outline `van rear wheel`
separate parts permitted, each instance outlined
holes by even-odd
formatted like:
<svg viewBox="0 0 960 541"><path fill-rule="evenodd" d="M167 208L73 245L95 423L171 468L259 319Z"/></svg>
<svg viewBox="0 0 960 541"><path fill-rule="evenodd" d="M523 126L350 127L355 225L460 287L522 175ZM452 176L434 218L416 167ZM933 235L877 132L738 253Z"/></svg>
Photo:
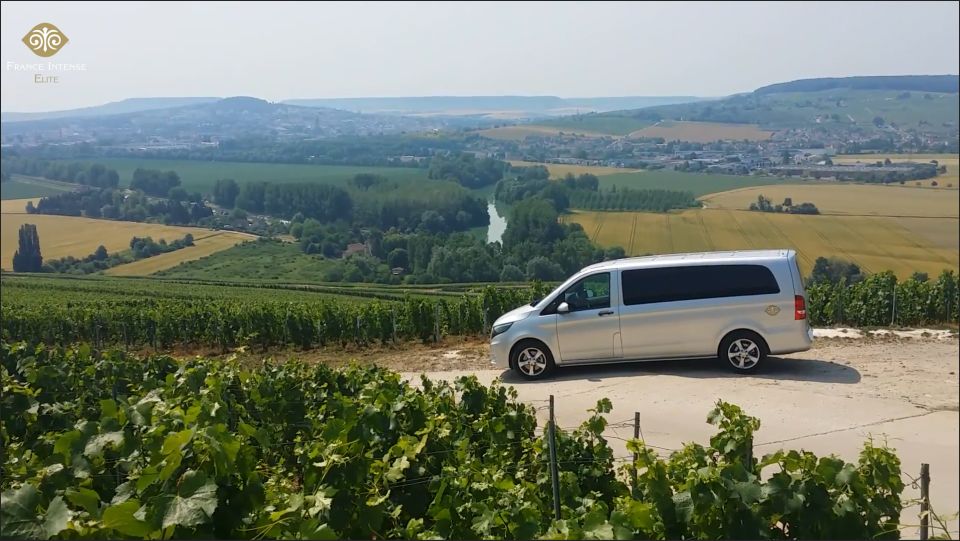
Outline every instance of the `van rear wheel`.
<svg viewBox="0 0 960 541"><path fill-rule="evenodd" d="M542 379L552 372L555 367L551 352L543 343L535 340L523 340L514 347L511 353L511 366L520 377L527 380Z"/></svg>
<svg viewBox="0 0 960 541"><path fill-rule="evenodd" d="M766 343L755 333L747 331L736 331L725 337L719 349L719 357L729 363L729 366L738 372L752 372L767 357Z"/></svg>

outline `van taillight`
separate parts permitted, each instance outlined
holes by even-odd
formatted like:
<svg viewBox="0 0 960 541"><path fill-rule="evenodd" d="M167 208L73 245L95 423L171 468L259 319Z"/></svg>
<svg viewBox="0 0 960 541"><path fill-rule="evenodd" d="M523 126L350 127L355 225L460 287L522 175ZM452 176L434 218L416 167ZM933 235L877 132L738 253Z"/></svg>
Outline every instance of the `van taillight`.
<svg viewBox="0 0 960 541"><path fill-rule="evenodd" d="M795 320L806 320L806 313L805 300L802 295L795 295Z"/></svg>

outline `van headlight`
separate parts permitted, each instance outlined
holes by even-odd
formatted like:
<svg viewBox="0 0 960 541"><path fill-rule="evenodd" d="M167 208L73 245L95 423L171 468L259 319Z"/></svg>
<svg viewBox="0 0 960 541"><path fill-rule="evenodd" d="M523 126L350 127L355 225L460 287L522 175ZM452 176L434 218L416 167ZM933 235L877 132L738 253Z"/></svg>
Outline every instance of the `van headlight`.
<svg viewBox="0 0 960 541"><path fill-rule="evenodd" d="M491 339L505 332L511 327L513 323L511 321L510 323L506 323L498 325L493 326L491 334Z"/></svg>

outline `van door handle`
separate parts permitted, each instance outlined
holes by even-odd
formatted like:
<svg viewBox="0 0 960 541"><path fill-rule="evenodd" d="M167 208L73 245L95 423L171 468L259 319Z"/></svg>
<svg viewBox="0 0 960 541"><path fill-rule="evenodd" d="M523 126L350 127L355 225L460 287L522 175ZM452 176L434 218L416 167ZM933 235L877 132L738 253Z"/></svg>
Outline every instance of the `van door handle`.
<svg viewBox="0 0 960 541"><path fill-rule="evenodd" d="M614 313L614 311L610 310L606 310L604 311L600 311L598 315L600 317L608 315L613 315Z"/></svg>

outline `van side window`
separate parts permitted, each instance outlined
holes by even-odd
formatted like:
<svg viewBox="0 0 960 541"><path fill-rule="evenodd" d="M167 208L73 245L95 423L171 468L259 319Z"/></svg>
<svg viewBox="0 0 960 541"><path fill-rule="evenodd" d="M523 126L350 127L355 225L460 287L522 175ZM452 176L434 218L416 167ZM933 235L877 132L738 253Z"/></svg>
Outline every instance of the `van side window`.
<svg viewBox="0 0 960 541"><path fill-rule="evenodd" d="M610 272L604 272L585 277L575 283L558 296L541 314L546 315L556 313L556 307L563 302L567 303L571 312L606 308L610 308Z"/></svg>
<svg viewBox="0 0 960 541"><path fill-rule="evenodd" d="M624 305L632 305L687 300L774 294L781 292L779 286L770 269L762 265L704 265L628 270L622 271L621 277Z"/></svg>

